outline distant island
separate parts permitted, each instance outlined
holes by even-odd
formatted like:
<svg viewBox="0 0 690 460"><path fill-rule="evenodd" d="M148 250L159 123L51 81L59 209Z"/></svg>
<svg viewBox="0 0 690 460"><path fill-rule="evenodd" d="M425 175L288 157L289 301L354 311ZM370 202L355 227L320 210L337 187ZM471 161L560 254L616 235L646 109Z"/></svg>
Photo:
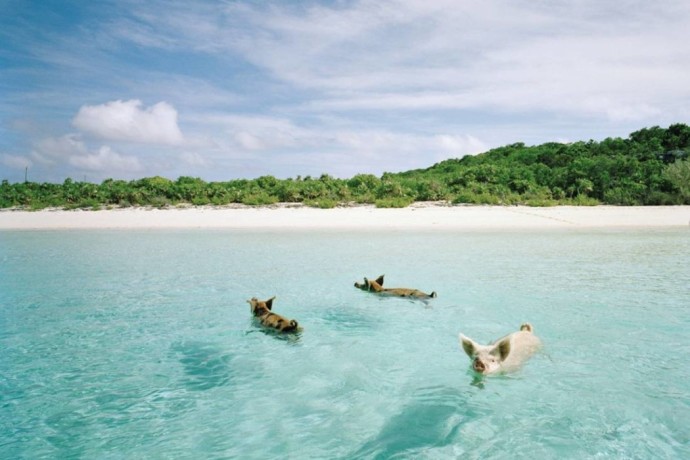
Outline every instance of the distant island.
<svg viewBox="0 0 690 460"><path fill-rule="evenodd" d="M105 209L115 207L149 206L163 208L184 205L226 205L237 203L248 205L268 205L278 203L301 203L311 207L330 208L349 203L372 204L378 207L405 207L414 202L443 201L454 204L522 205L533 206L580 205L690 205L690 126L678 123L665 128L652 127L633 132L626 138L608 138L600 142L548 143L532 147L517 143L494 149L478 155L446 160L427 168L381 175L360 174L348 179L337 179L325 173L316 179L310 176L285 179L270 176L221 182L206 182L200 178L183 177L173 180L157 176L130 181L108 179L99 184L66 179L62 184L25 182L13 183L3 180L0 189L0 208L15 208L37 210L48 208L78 209Z"/></svg>

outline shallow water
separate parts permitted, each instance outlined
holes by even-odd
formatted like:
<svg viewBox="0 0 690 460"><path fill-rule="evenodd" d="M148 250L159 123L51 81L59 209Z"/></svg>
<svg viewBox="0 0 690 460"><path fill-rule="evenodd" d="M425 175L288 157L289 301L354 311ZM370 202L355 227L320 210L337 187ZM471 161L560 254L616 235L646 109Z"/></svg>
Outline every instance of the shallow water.
<svg viewBox="0 0 690 460"><path fill-rule="evenodd" d="M0 232L0 458L611 458L689 458L690 445L690 232L681 230L501 232L261 232L209 230ZM476 379L456 339L459 331L484 344L513 330L528 320L546 345L520 372L507 376ZM274 311L299 320L305 331L289 338L265 333L250 320L247 298L276 296ZM354 281L386 273L386 285L439 292L430 303L380 298L353 288Z"/></svg>

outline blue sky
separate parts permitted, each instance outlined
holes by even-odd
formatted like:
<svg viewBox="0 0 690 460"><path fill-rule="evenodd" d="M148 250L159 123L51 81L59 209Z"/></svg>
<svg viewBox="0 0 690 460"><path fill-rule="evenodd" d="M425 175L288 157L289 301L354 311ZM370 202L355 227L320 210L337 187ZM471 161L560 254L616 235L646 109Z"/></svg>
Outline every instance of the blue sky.
<svg viewBox="0 0 690 460"><path fill-rule="evenodd" d="M0 0L0 179L23 181L26 166L32 181L131 179L159 175L173 179L185 175L216 181L272 175L280 178L327 174L338 177L408 170L515 142L534 144L620 137L643 127L690 122L690 2L679 0L660 2L629 0L534 0L260 1L112 1Z"/></svg>

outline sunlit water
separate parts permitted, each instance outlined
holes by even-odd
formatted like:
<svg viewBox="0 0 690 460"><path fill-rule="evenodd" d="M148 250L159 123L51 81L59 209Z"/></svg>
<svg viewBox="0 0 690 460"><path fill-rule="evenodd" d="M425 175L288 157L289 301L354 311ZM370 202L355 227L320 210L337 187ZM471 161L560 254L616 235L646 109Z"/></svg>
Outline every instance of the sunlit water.
<svg viewBox="0 0 690 460"><path fill-rule="evenodd" d="M506 232L261 232L208 230L0 232L0 458L12 458L301 458L690 458L690 229L678 230ZM484 344L530 321L546 347L515 375L476 379L456 339L459 331ZM305 331L288 339L263 332L250 320L247 298L275 296L274 311L298 320ZM438 291L438 298L428 303L379 298L353 288L354 281L386 273L386 285Z"/></svg>

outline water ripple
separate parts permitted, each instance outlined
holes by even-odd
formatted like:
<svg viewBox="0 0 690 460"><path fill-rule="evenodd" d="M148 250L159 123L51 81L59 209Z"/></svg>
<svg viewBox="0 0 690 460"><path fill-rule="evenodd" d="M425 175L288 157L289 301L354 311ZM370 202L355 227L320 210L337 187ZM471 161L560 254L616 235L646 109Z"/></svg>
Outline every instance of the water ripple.
<svg viewBox="0 0 690 460"><path fill-rule="evenodd" d="M233 371L231 366L232 355L212 343L187 341L174 344L171 349L183 367L185 375L184 383L187 388L194 391L208 390L230 384L233 378Z"/></svg>
<svg viewBox="0 0 690 460"><path fill-rule="evenodd" d="M687 362L690 319L687 262L688 230L663 232L436 233L162 231L25 232L0 235L5 243L0 268L0 458L449 458L690 458L690 376ZM467 359L456 341L460 331L484 342L499 337L525 321L532 322L545 344L545 353L534 356L518 374L474 380ZM439 291L439 298L429 305L374 297L351 287L362 273L380 273ZM263 334L251 321L245 299L260 293L280 296L280 312L297 319L304 328L302 335Z"/></svg>

